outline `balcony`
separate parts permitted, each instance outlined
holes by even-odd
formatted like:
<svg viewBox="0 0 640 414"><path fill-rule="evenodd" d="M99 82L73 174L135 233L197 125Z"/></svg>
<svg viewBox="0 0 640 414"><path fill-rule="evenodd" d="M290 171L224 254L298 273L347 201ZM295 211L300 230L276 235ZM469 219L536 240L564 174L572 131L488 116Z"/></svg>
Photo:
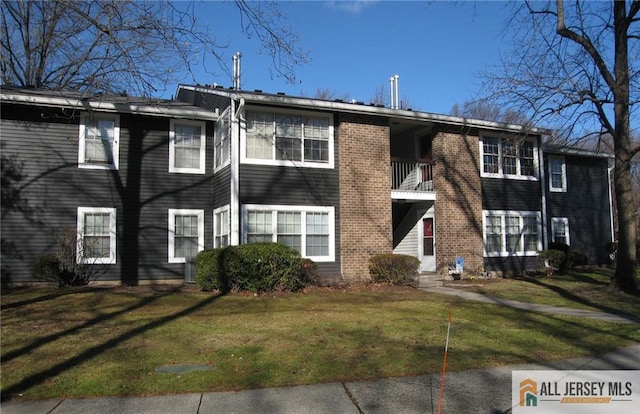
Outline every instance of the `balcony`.
<svg viewBox="0 0 640 414"><path fill-rule="evenodd" d="M431 200L435 199L435 193L433 185L433 165L427 162L407 161L391 161L391 174L392 198L397 199L420 200Z"/></svg>

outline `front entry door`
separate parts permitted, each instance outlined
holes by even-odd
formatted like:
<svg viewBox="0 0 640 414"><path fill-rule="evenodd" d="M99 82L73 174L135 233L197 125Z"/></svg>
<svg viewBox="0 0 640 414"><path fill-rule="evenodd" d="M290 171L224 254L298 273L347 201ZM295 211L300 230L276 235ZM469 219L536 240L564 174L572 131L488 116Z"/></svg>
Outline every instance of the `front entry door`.
<svg viewBox="0 0 640 414"><path fill-rule="evenodd" d="M435 230L433 213L428 212L422 219L420 225L420 241L421 271L424 272L436 272L435 249Z"/></svg>

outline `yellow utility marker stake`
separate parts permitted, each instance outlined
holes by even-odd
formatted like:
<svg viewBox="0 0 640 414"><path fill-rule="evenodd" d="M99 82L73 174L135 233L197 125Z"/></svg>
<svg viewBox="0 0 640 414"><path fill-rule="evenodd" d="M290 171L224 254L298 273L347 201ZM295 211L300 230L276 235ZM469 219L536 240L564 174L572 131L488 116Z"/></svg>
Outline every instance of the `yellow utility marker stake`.
<svg viewBox="0 0 640 414"><path fill-rule="evenodd" d="M450 331L452 314L452 308L450 308L449 313L448 320L448 324L445 348L443 366L441 377L440 385L439 398L437 413L440 414L442 413L442 408L444 397L444 388L446 371L446 367L448 355L448 347Z"/></svg>

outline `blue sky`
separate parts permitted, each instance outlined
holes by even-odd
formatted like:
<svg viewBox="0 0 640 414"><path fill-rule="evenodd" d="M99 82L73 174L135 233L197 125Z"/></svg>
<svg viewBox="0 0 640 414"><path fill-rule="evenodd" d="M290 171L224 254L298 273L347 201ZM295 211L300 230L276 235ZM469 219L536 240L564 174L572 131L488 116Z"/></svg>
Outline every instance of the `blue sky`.
<svg viewBox="0 0 640 414"><path fill-rule="evenodd" d="M233 4L228 2L208 1L198 5L196 9L202 23L208 23L221 43L230 43L224 54L230 65L233 53L242 51L242 88L248 90L259 89L270 93L283 92L289 95L314 96L318 88L330 90L340 96L348 94L350 98L368 103L375 95L376 90L384 86L388 92L390 76L399 75L399 96L408 101L414 109L430 112L448 114L455 103L461 103L474 97L479 88L478 72L499 62L500 52L508 53L508 46L499 35L510 12L507 3L502 1L472 2L327 1L299 1L279 3L279 8L287 18L287 22L300 37L299 46L309 51L310 62L296 68L297 83L291 84L279 78L272 78L268 69L271 59L258 53L260 45L257 39L248 39L241 32L239 13ZM230 86L233 81L226 75L213 76L203 72L196 74L197 83ZM176 89L169 87L168 94L172 94ZM184 83L190 83L192 79L185 77Z"/></svg>

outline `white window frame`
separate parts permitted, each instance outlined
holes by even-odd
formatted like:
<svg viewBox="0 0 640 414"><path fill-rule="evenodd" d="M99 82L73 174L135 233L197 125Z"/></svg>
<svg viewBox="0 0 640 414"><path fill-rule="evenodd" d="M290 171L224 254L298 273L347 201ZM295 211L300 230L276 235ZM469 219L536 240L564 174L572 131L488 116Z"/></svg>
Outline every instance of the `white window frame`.
<svg viewBox="0 0 640 414"><path fill-rule="evenodd" d="M168 214L168 263L186 263L186 257L175 257L175 217L182 215L196 215L198 218L198 252L204 250L204 210L190 209L169 209Z"/></svg>
<svg viewBox="0 0 640 414"><path fill-rule="evenodd" d="M273 205L247 204L242 207L242 242L247 244L247 233L248 215L249 211L255 211L270 212L272 215L272 241L277 243L277 218L278 212L301 212L301 256L312 260L316 262L331 262L335 261L335 208L327 206L305 206ZM316 213L328 213L328 218L329 232L328 236L329 240L328 255L324 256L308 256L306 253L306 213Z"/></svg>
<svg viewBox="0 0 640 414"><path fill-rule="evenodd" d="M169 142L169 173L180 173L205 174L206 168L206 121L197 121L177 119L170 119ZM176 147L175 142L175 129L176 125L181 125L196 126L200 127L201 134L200 139L199 167L197 168L176 167L175 164Z"/></svg>
<svg viewBox="0 0 640 414"><path fill-rule="evenodd" d="M565 157L561 156L551 155L553 156L549 156L548 172L549 178L549 192L567 192L567 183L566 166ZM561 187L553 187L552 164L553 161L561 163Z"/></svg>
<svg viewBox="0 0 640 414"><path fill-rule="evenodd" d="M287 166L311 168L330 169L334 169L334 134L333 115L331 114L307 111L268 109L257 107L248 107L244 110L242 126L240 137L240 162L244 164L270 165L279 166ZM328 120L329 135L328 142L328 160L325 162L304 160L304 136L302 139L302 161L286 160L276 160L275 130L274 125L274 134L272 142L272 157L269 159L250 158L246 156L247 146L247 123L246 112L260 112L274 115L288 115L315 118L324 118Z"/></svg>
<svg viewBox="0 0 640 414"><path fill-rule="evenodd" d="M228 108L219 119L214 128L214 172L215 172L230 164L230 158L231 124L230 115L231 111Z"/></svg>
<svg viewBox="0 0 640 414"><path fill-rule="evenodd" d="M213 226L213 232L214 248L226 247L226 246L230 245L230 205L225 205L225 206L214 209L213 213L214 217ZM226 214L227 218L226 228L221 228L219 221L219 215ZM226 235L227 239L227 244L223 246L219 243L218 238Z"/></svg>
<svg viewBox="0 0 640 414"><path fill-rule="evenodd" d="M499 257L522 256L536 256L542 249L542 215L540 211L517 211L495 210L483 210L483 248L485 257ZM497 216L501 217L501 228L502 230L501 251L497 252L488 252L486 248L487 244L486 224L488 216ZM515 252L509 252L507 249L507 226L506 217L520 217L520 233L522 250ZM536 250L525 250L523 237L524 233L523 217L532 217L536 218L537 230L537 246Z"/></svg>
<svg viewBox="0 0 640 414"><path fill-rule="evenodd" d="M551 217L551 236L552 242L556 242L556 233L557 225L561 223L564 227L565 233L566 244L570 246L570 240L569 219L566 217Z"/></svg>
<svg viewBox="0 0 640 414"><path fill-rule="evenodd" d="M78 167L84 169L113 170L118 170L119 166L119 152L120 130L120 115L111 113L83 112L80 117L79 132L78 159ZM86 142L86 135L91 122L96 119L102 119L113 120L114 122L113 142L112 153L113 163L97 163L87 162L85 158Z"/></svg>
<svg viewBox="0 0 640 414"><path fill-rule="evenodd" d="M503 178L530 181L538 181L539 177L539 161L537 140L534 138L530 138L507 136L499 134L487 134L481 136L479 140L480 176L486 178ZM526 141L533 145L533 164L534 176L522 175L521 170L521 157L519 153L520 149L518 145L518 154L516 158L516 174L505 174L503 171L503 142L507 140ZM485 139L492 139L490 138L498 139L498 173L490 173L484 171L484 149L483 144Z"/></svg>
<svg viewBox="0 0 640 414"><path fill-rule="evenodd" d="M116 240L116 222L117 212L116 208L86 207L77 207L77 232L76 255L76 259L77 263L92 264L116 264L117 259ZM109 214L109 234L110 238L109 257L99 257L95 258L89 257L84 257L84 223L86 214Z"/></svg>

